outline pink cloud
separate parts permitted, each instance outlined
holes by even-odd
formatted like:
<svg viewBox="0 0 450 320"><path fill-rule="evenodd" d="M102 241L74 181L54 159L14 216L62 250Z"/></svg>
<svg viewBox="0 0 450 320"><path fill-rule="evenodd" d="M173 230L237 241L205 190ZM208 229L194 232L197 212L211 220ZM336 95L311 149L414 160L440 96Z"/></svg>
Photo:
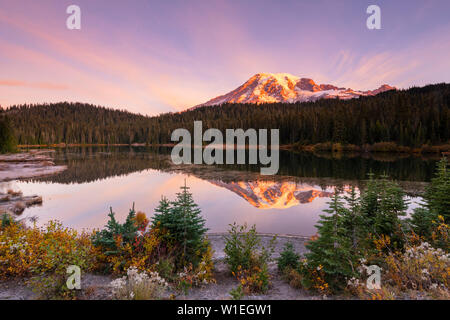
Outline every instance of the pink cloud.
<svg viewBox="0 0 450 320"><path fill-rule="evenodd" d="M24 81L14 80L1 80L0 78L0 86L22 87L26 87L43 89L56 90L64 90L68 89L68 86L64 85L49 83L44 82L38 83L32 83Z"/></svg>

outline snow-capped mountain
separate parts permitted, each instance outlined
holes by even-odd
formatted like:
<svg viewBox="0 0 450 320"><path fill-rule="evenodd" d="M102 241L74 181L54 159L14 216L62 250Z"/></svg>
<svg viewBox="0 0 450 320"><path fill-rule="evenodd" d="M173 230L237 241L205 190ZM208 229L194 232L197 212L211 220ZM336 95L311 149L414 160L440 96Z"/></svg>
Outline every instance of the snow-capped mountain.
<svg viewBox="0 0 450 320"><path fill-rule="evenodd" d="M311 203L314 199L323 197L330 198L334 193L313 188L292 182L287 181L283 182L263 181L251 181L233 182L227 183L219 181L208 181L217 186L225 188L240 196L253 206L260 209L286 209L300 204Z"/></svg>
<svg viewBox="0 0 450 320"><path fill-rule="evenodd" d="M374 90L362 91L339 87L329 84L317 84L311 79L305 78L301 78L285 73L258 73L252 77L242 85L236 89L224 95L220 96L194 107L217 105L225 103L263 103L286 102L299 102L314 101L320 99L328 99L332 98L347 99L356 98L360 96L371 96L386 91L397 89L386 84Z"/></svg>

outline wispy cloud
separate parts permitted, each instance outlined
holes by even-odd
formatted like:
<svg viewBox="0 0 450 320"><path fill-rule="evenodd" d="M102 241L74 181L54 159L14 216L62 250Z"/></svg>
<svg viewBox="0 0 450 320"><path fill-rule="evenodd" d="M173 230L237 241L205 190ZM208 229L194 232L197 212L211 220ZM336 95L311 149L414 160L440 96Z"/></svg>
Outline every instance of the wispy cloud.
<svg viewBox="0 0 450 320"><path fill-rule="evenodd" d="M78 0L83 12L82 31L72 32L64 28L65 9L63 3L43 0L39 2L20 0L12 2L1 0L0 20L0 98L5 105L29 102L52 102L62 100L72 100L110 106L148 114L181 110L203 102L233 89L257 72L284 72L311 78L320 83L329 83L363 90L372 89L384 83L402 87L450 80L450 60L447 56L450 49L450 28L446 13L450 7L449 1L416 1L407 8L407 17L403 5L392 2L383 5L383 31L368 33L364 23L365 11L360 2L345 2L323 1L319 3L262 1L256 5L251 2L233 0L189 1L139 1L119 2Z"/></svg>
<svg viewBox="0 0 450 320"><path fill-rule="evenodd" d="M24 81L14 80L8 80L0 79L0 86L21 87L37 88L41 89L56 90L64 90L68 89L68 86L64 85L49 83L43 82L39 83L32 83Z"/></svg>

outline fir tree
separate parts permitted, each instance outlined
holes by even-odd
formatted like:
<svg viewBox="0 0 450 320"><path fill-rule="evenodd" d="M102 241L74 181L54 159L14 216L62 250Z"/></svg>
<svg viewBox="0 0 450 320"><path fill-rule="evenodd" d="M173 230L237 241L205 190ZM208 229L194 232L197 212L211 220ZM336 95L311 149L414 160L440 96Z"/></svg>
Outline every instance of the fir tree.
<svg viewBox="0 0 450 320"><path fill-rule="evenodd" d="M169 202L166 198L162 198L159 205L155 210L157 212L152 219L152 223L154 227L158 227L167 232L166 238L171 245L180 247L181 252L181 256L177 258L179 263L190 262L195 265L199 263L199 258L203 252L204 248L204 240L207 229L205 226L205 221L201 214L201 210L194 201L192 195L189 191L189 187L185 185L181 187L182 191L178 193L175 201Z"/></svg>
<svg viewBox="0 0 450 320"><path fill-rule="evenodd" d="M412 229L416 234L425 238L426 239L431 239L433 222L437 220L437 215L434 214L427 209L428 208L420 207L415 209L409 220L410 225Z"/></svg>
<svg viewBox="0 0 450 320"><path fill-rule="evenodd" d="M445 223L450 223L450 173L448 161L446 157L444 157L438 162L435 176L432 180L426 191L424 196L425 206L432 214L437 215L441 215L444 217Z"/></svg>
<svg viewBox="0 0 450 320"><path fill-rule="evenodd" d="M351 252L352 242L343 224L343 217L345 214L345 209L339 194L336 190L328 210L324 210L329 215L321 215L317 226L319 238L307 244L307 248L310 252L306 254L309 267L316 268L320 268L326 275L326 281L334 289L339 288L341 283L346 283L345 280L351 278L355 273L354 266L357 258Z"/></svg>
<svg viewBox="0 0 450 320"><path fill-rule="evenodd" d="M427 188L423 198L424 202L421 207L415 209L409 221L414 232L419 235L424 237L429 240L431 237L433 225L433 221L437 221L440 214L444 218L444 222L448 224L450 221L450 172L448 168L448 161L446 157L443 157L439 163L437 164L435 176Z"/></svg>
<svg viewBox="0 0 450 320"><path fill-rule="evenodd" d="M348 195L344 197L344 198L348 205L348 209L344 210L343 224L346 230L348 230L351 237L352 243L352 251L356 254L358 246L359 239L364 230L363 223L364 223L361 218L360 211L359 197L354 186L352 186L350 191Z"/></svg>
<svg viewBox="0 0 450 320"><path fill-rule="evenodd" d="M115 214L110 207L109 219L104 229L99 232L95 233L92 240L94 245L109 249L105 254L109 255L117 253L117 238L121 237L123 243L133 243L137 235L138 228L135 224L135 217L134 202L133 206L130 210L128 215L124 224L119 224L115 218Z"/></svg>
<svg viewBox="0 0 450 320"><path fill-rule="evenodd" d="M374 179L373 175L369 175L369 180L366 187L361 196L361 216L365 230L366 235L370 234L377 237L384 235L389 237L393 243L397 246L401 247L403 243L402 238L402 231L400 217L406 215L407 204L405 200L405 194L398 184L383 177L380 179Z"/></svg>
<svg viewBox="0 0 450 320"><path fill-rule="evenodd" d="M405 200L405 193L399 185L392 181L385 179L380 179L378 182L379 206L379 210L375 218L375 223L374 225L377 235L388 235L394 242L397 241L400 245L403 237L401 234L401 226L400 217L406 215L407 204Z"/></svg>
<svg viewBox="0 0 450 320"><path fill-rule="evenodd" d="M373 172L368 174L369 177L365 189L362 193L360 201L361 212L366 223L366 225L373 225L375 217L377 213L378 209L378 189L377 182L374 178Z"/></svg>

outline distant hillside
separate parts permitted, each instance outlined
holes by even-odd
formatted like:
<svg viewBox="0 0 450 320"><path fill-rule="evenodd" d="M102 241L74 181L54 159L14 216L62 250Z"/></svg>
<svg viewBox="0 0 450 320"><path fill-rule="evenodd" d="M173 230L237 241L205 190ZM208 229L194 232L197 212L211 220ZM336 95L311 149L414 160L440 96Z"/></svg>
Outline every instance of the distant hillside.
<svg viewBox="0 0 450 320"><path fill-rule="evenodd" d="M13 106L7 110L7 113L14 124L17 139L19 144L30 144L67 143L97 144L104 143L114 144L115 143L131 143L139 141L145 141L149 135L148 117L124 111L110 109L87 104L62 102L54 104Z"/></svg>
<svg viewBox="0 0 450 320"><path fill-rule="evenodd" d="M348 100L334 99L324 99L312 102L253 104L226 104L215 106L207 106L180 113L169 113L154 117L149 117L82 104L61 103L57 104L13 107L7 111L13 123L19 144L74 143L147 143L154 144L171 143L170 138L171 132L177 128L192 129L194 120L203 120L203 130L210 128L217 128L224 132L228 128L280 128L280 144L314 144L326 142L339 142L345 144L361 145L389 141L395 142L400 146L418 147L425 144L434 145L447 143L450 139L450 84L437 84L419 88L413 88L406 90L394 90L371 96Z"/></svg>

